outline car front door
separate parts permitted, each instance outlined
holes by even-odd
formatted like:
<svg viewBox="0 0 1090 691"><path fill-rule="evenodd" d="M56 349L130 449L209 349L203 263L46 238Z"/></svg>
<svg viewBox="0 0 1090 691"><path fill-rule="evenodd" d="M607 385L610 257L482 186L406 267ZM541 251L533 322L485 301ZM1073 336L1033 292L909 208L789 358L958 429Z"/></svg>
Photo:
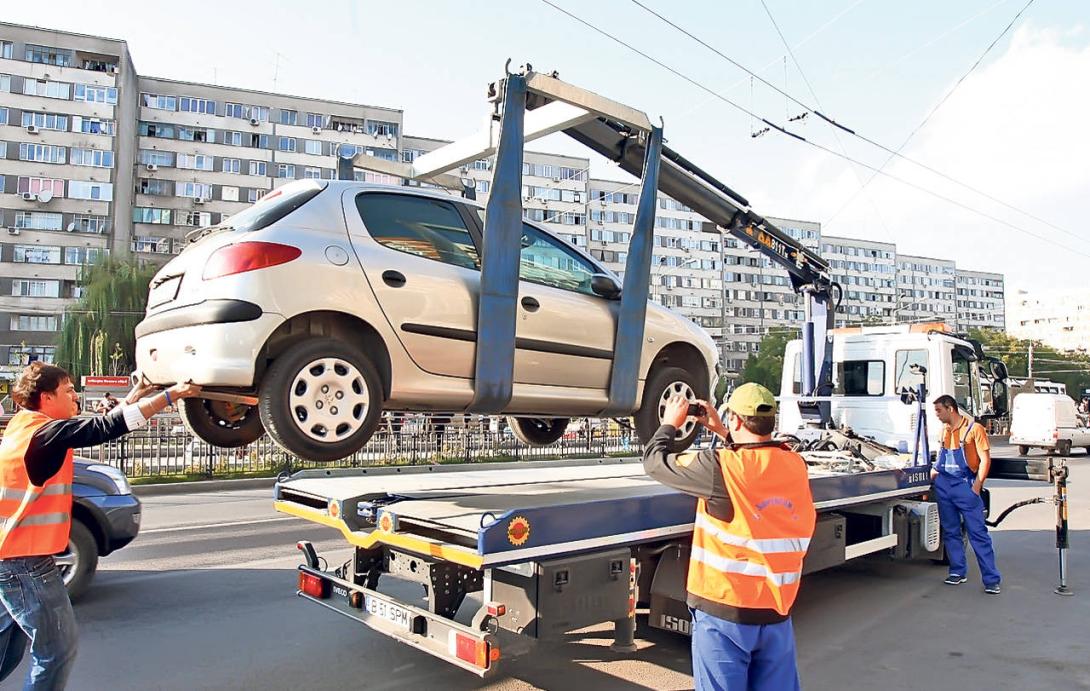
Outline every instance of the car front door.
<svg viewBox="0 0 1090 691"><path fill-rule="evenodd" d="M478 253L468 228L467 217L459 205L447 200L396 192L363 191L356 195L352 204L346 204L353 246L380 307L403 346L417 366L429 373L471 379L474 371L476 339L476 308L480 282Z"/></svg>
<svg viewBox="0 0 1090 691"><path fill-rule="evenodd" d="M515 383L598 389L607 389L611 369L618 302L598 296L591 290L591 276L604 271L560 240L535 227L524 223L520 259L520 283L516 334Z"/></svg>

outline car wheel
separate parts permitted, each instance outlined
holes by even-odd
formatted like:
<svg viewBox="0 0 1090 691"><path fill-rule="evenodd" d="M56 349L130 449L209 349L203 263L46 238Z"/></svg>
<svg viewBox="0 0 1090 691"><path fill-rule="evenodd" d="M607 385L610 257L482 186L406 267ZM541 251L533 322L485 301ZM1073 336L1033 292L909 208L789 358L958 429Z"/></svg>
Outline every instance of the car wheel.
<svg viewBox="0 0 1090 691"><path fill-rule="evenodd" d="M543 446L551 444L562 438L570 421L570 418L546 418L508 417L507 421L515 436L524 443L531 446Z"/></svg>
<svg viewBox="0 0 1090 691"><path fill-rule="evenodd" d="M351 455L363 447L378 427L382 411L382 385L376 370L366 355L356 347L330 338L317 338L300 343L284 352L269 368L262 383L259 395L260 418L271 437L285 449L308 461L331 462Z"/></svg>
<svg viewBox="0 0 1090 691"><path fill-rule="evenodd" d="M1018 445L1018 451L1019 455L1024 456L1028 455L1030 451L1029 447L1024 445Z"/></svg>
<svg viewBox="0 0 1090 691"><path fill-rule="evenodd" d="M676 367L664 367L653 371L645 386L641 408L635 413L635 424L638 437L642 444L647 444L661 425L667 401L676 394L684 395L690 402L702 397L697 391L696 377L687 370ZM681 427L669 448L670 452L677 453L685 450L691 445L700 431L700 424L690 420Z"/></svg>
<svg viewBox="0 0 1090 691"><path fill-rule="evenodd" d="M85 590L90 583L96 570L99 556L97 543L91 531L79 520L72 520L68 546L66 551L56 556L55 560L71 600L76 600Z"/></svg>
<svg viewBox="0 0 1090 691"><path fill-rule="evenodd" d="M262 436L265 430L256 406L249 406L197 398L188 398L181 401L179 407L179 413L186 428L194 435L214 446L228 448L240 447L252 443Z"/></svg>

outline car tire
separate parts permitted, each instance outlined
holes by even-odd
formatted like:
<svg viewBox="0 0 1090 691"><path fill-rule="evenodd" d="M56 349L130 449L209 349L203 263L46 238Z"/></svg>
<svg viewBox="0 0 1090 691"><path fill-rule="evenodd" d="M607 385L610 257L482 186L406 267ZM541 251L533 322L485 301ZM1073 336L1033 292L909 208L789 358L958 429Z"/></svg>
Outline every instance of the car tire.
<svg viewBox="0 0 1090 691"><path fill-rule="evenodd" d="M70 600L74 601L81 596L89 585L97 569L99 554L97 541L87 526L81 521L77 519L72 521L67 551L56 556L58 568L69 595Z"/></svg>
<svg viewBox="0 0 1090 691"><path fill-rule="evenodd" d="M1027 456L1030 452L1029 446L1023 445L1018 445L1018 451L1019 455L1023 456Z"/></svg>
<svg viewBox="0 0 1090 691"><path fill-rule="evenodd" d="M570 421L570 418L542 418L520 417L508 417L507 421L515 436L524 443L530 446L546 446L554 443L562 438Z"/></svg>
<svg viewBox="0 0 1090 691"><path fill-rule="evenodd" d="M704 398L704 392L698 391L697 377L687 370L677 367L662 367L654 370L645 385L641 407L634 415L637 435L641 443L646 445L662 423L661 412L668 397L674 393L681 393L691 400ZM689 422L669 446L669 452L676 453L683 451L691 445L701 430L699 423Z"/></svg>
<svg viewBox="0 0 1090 691"><path fill-rule="evenodd" d="M214 447L233 448L244 446L258 440L264 433L265 429L256 406L239 405L199 398L189 398L181 400L178 407L184 426L193 434Z"/></svg>
<svg viewBox="0 0 1090 691"><path fill-rule="evenodd" d="M260 418L267 432L284 449L306 460L318 462L331 462L350 456L362 448L375 432L381 420L383 393L380 377L367 355L355 346L330 338L315 338L295 345L279 356L268 369L260 387L259 406ZM337 402L346 400L345 404L338 409Z"/></svg>

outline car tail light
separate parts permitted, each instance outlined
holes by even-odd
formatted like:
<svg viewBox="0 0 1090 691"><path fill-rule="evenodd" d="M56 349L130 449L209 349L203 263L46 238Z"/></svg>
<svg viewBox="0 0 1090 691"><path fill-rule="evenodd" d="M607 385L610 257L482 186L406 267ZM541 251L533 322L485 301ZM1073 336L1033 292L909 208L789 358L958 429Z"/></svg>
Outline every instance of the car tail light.
<svg viewBox="0 0 1090 691"><path fill-rule="evenodd" d="M457 658L486 670L490 665L500 659L500 650L498 646L491 645L488 641L479 639L456 631L449 631L449 652Z"/></svg>
<svg viewBox="0 0 1090 691"><path fill-rule="evenodd" d="M213 252L207 261L202 278L207 280L275 266L289 262L301 256L302 252L299 248L283 244L264 242L242 242L225 246Z"/></svg>
<svg viewBox="0 0 1090 691"><path fill-rule="evenodd" d="M329 597L330 589L328 581L318 576L300 571L298 589L305 594L318 599L325 599Z"/></svg>

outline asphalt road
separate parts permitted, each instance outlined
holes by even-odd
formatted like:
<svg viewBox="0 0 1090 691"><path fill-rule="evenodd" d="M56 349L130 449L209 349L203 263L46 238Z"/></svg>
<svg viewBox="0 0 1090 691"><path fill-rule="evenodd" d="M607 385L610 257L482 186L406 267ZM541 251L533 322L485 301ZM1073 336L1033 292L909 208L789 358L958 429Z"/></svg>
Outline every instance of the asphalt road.
<svg viewBox="0 0 1090 691"><path fill-rule="evenodd" d="M641 628L640 652L630 657L610 653L608 626L571 635L567 644L539 648L517 659L506 660L500 677L484 682L295 597L296 539L307 538L332 562L350 555L335 532L273 513L267 490L250 490L146 498L144 531L133 545L102 561L95 584L76 608L82 645L70 688L79 689L527 689L691 689L688 639ZM994 534L1005 591L998 597L983 595L974 564L968 585L943 586L944 568L871 559L806 577L795 617L803 684L809 689L1090 689L1090 644L1086 635L1090 612L1090 563L1085 548L1090 522L1090 463L1077 456L1073 464L1071 584L1078 594L1070 599L1051 594L1057 580L1053 506L1032 506L1015 513ZM1044 486L991 482L995 508L1049 492ZM17 688L20 677L12 676L3 688Z"/></svg>

